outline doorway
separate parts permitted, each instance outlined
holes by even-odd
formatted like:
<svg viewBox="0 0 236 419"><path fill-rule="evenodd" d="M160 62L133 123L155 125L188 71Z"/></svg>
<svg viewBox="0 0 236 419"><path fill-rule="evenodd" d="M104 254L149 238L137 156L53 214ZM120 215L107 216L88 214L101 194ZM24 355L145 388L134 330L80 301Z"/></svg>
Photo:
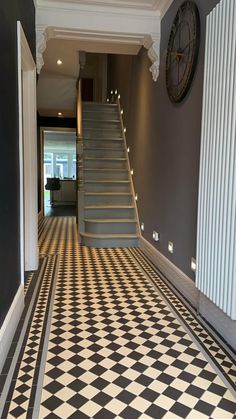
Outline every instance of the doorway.
<svg viewBox="0 0 236 419"><path fill-rule="evenodd" d="M42 206L44 209L44 216L76 216L77 198L76 163L76 133L74 129L56 128L41 128L42 156L41 166L42 180Z"/></svg>

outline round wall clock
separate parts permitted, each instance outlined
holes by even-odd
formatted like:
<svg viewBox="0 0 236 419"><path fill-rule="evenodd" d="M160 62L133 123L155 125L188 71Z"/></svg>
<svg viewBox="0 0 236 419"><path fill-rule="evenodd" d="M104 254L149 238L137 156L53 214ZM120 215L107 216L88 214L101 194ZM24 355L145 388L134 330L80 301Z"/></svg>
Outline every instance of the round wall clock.
<svg viewBox="0 0 236 419"><path fill-rule="evenodd" d="M196 5L193 1L185 1L179 8L173 22L169 39L167 52L166 65L166 84L169 97L172 102L177 103L181 101L186 95L189 90L193 77L198 57L200 38L200 19L198 9Z"/></svg>

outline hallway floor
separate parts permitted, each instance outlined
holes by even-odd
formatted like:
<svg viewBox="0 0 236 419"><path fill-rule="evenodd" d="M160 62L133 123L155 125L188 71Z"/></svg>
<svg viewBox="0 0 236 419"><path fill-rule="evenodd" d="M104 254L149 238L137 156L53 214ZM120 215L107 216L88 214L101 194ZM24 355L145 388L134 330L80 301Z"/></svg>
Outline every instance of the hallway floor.
<svg viewBox="0 0 236 419"><path fill-rule="evenodd" d="M137 249L99 249L82 247L77 243L75 217L45 217L40 226L40 266L38 272L28 275L25 285L26 306L0 379L0 418L73 418L77 419L148 418L192 418L197 419L206 418L235 419L236 403L236 371L234 355L209 332L200 321L167 285L150 261Z"/></svg>

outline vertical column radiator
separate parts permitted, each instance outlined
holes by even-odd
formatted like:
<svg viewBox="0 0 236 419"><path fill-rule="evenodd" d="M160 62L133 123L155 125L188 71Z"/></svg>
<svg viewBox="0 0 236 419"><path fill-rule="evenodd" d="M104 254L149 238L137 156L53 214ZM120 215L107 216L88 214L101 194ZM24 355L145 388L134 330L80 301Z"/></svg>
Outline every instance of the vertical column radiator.
<svg viewBox="0 0 236 419"><path fill-rule="evenodd" d="M196 287L229 316L236 321L236 0L222 0L207 18L204 89L200 168L198 221L197 244L197 262Z"/></svg>

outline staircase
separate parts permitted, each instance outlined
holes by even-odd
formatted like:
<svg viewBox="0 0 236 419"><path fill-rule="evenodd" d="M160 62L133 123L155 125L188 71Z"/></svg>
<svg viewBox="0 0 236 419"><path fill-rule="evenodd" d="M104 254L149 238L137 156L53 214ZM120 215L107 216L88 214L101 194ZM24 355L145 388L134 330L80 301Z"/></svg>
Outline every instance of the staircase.
<svg viewBox="0 0 236 419"><path fill-rule="evenodd" d="M124 139L122 135L121 122L119 116L118 105L113 104L83 103L83 159L84 197L84 232L80 233L82 245L101 248L112 247L134 247L138 246L138 242L136 209L132 192L127 153Z"/></svg>

